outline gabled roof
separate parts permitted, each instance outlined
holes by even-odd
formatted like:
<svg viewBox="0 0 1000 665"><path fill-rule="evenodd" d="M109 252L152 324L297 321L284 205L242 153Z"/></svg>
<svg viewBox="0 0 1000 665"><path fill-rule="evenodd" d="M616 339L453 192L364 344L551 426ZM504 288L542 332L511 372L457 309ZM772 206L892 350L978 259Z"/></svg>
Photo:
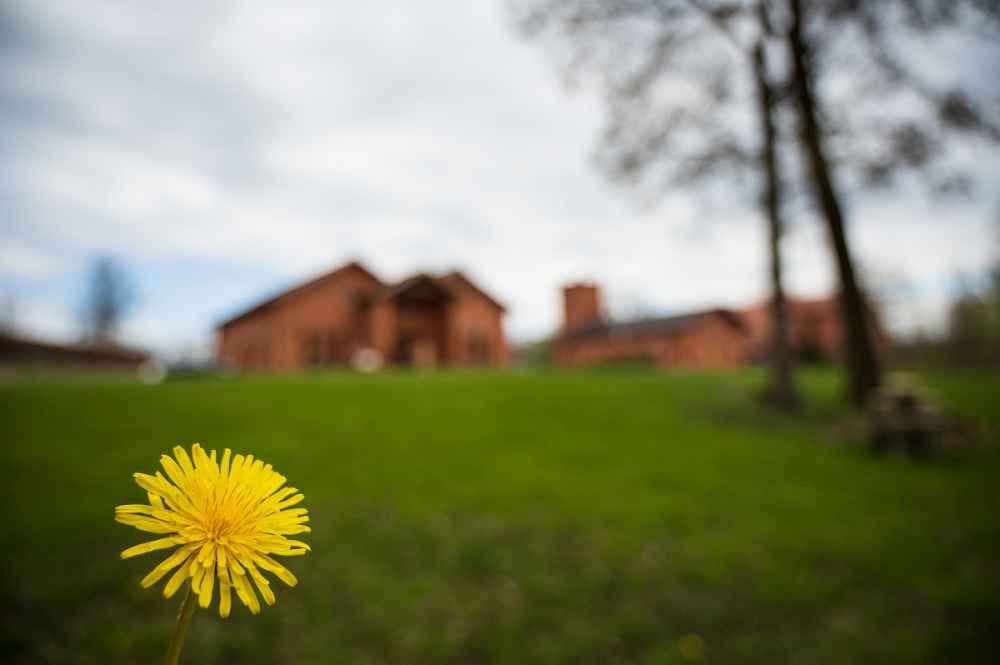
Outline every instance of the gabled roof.
<svg viewBox="0 0 1000 665"><path fill-rule="evenodd" d="M641 319L623 322L609 322L599 321L584 327L566 332L560 338L566 340L621 335L658 334L670 334L695 327L712 318L720 318L731 326L743 333L747 332L746 325L737 313L726 309L712 309L679 315Z"/></svg>
<svg viewBox="0 0 1000 665"><path fill-rule="evenodd" d="M395 284L385 286L375 298L381 300L388 299L403 295L421 286L430 287L440 293L448 300L454 299L456 294L439 281L441 280L426 273L421 272L414 275Z"/></svg>
<svg viewBox="0 0 1000 665"><path fill-rule="evenodd" d="M461 272L453 271L441 276L435 276L425 273L419 273L394 284L385 284L359 262L353 261L292 288L269 297L217 324L217 329L221 329L253 315L267 310L300 294L327 283L350 270L359 270L376 282L381 288L376 298L380 299L393 297L424 283L428 283L439 289L449 298L461 298L464 291L473 291L503 312L507 310L503 305L476 285Z"/></svg>
<svg viewBox="0 0 1000 665"><path fill-rule="evenodd" d="M502 312L506 312L506 306L484 291L479 287L460 271L455 270L437 278L437 281L454 291L460 292L463 288L473 291L489 302Z"/></svg>
<svg viewBox="0 0 1000 665"><path fill-rule="evenodd" d="M322 285L351 270L359 270L377 283L383 284L376 276L358 261L352 261L346 264L303 283L272 296L241 312L217 324L217 329L221 329L250 316L266 310L281 302L292 298L316 287Z"/></svg>

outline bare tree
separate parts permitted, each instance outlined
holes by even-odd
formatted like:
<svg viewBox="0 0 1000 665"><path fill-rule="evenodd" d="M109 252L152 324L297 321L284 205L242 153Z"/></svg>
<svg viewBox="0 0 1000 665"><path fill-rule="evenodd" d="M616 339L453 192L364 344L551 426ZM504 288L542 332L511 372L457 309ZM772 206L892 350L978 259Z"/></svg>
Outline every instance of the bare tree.
<svg viewBox="0 0 1000 665"><path fill-rule="evenodd" d="M940 33L971 33L995 39L1000 4L979 0L886 0L882 3L845 0L524 0L529 6L517 5L522 26L529 35L557 33L569 47L568 68L596 74L609 112L597 160L616 182L648 184L657 196L678 185L723 183L729 188L749 170L759 175L762 208L769 228L775 343L773 382L779 393L790 394L783 377L789 376L780 255L782 180L778 158L786 138L775 118L781 118L786 101L797 117L802 171L800 185L809 190L828 231L839 280L850 400L861 405L882 378L869 307L862 289L849 242L843 196L836 186L837 175L851 175L860 186L887 186L907 171L924 176L935 193L970 192L975 174L947 168L946 149L960 135L1000 140L1000 125L992 113L957 81L933 82L920 74L932 54L921 46ZM903 37L913 40L908 52L894 47ZM768 47L778 37L783 47L779 53ZM747 126L755 113L757 132Z"/></svg>
<svg viewBox="0 0 1000 665"><path fill-rule="evenodd" d="M862 404L881 381L881 370L870 323L870 312L860 285L848 237L842 196L835 183L835 164L829 145L834 136L847 137L848 149L842 151L841 167L862 174L858 181L867 185L885 185L900 171L922 169L944 154L945 132L954 130L1000 140L996 123L973 102L971 94L956 85L943 89L922 79L914 53L900 54L890 46L907 32L926 41L932 33L974 25L973 32L986 30L997 17L997 4L978 0L942 0L878 2L788 0L786 42L793 81L806 180L810 185L829 234L839 276L841 306L845 323L849 395L853 403ZM824 79L859 80L860 86L839 86L839 94L823 96L817 91ZM943 179L943 188L967 189L968 175L956 174ZM859 111L866 99L878 103L877 116L861 120ZM909 96L906 113L891 103L892 95ZM865 150L857 139L881 149ZM968 18L973 15L985 18L985 22ZM922 105L928 113L915 113Z"/></svg>
<svg viewBox="0 0 1000 665"><path fill-rule="evenodd" d="M559 48L569 71L599 83L607 110L607 122L597 155L599 165L616 182L636 188L640 194L655 200L678 186L711 186L724 178L731 199L735 183L757 175L756 195L768 229L772 294L772 381L768 394L776 403L790 408L799 403L792 375L792 355L788 344L786 307L782 278L780 244L782 233L782 181L776 120L781 91L769 66L770 40L768 9L764 2L731 2L720 0L539 0L514 5L522 30L530 36L546 36Z"/></svg>
<svg viewBox="0 0 1000 665"><path fill-rule="evenodd" d="M767 39L773 33L766 5L762 2L757 6L760 34L753 50L753 67L757 93L758 113L761 134L763 138L760 165L765 175L762 196L763 206L768 228L772 297L771 301L772 321L772 338L770 357L773 366L771 396L773 401L790 408L798 402L797 392L794 385L792 352L788 332L787 300L784 292L780 243L784 228L781 212L782 192L782 180L778 158L779 141L776 126L777 98L776 85L772 82L767 59Z"/></svg>
<svg viewBox="0 0 1000 665"><path fill-rule="evenodd" d="M125 315L132 304L134 295L131 282L121 265L110 256L101 256L96 259L91 270L83 305L84 339L94 344L100 345L113 344Z"/></svg>

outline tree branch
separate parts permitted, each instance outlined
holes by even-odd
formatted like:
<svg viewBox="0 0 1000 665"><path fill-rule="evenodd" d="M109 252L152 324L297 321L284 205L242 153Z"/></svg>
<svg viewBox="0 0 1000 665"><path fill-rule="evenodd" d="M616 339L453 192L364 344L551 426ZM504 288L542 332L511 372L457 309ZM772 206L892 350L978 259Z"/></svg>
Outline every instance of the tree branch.
<svg viewBox="0 0 1000 665"><path fill-rule="evenodd" d="M750 49L739 40L722 18L701 2L701 0L687 0L687 4L704 16L714 28L728 40L730 44L742 57L752 59L752 53Z"/></svg>

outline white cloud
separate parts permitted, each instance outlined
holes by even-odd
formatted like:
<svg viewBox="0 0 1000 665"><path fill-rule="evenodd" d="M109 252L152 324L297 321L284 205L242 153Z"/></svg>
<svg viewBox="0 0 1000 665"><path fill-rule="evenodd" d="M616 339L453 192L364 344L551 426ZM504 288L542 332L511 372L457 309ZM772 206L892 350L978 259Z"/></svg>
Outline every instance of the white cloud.
<svg viewBox="0 0 1000 665"><path fill-rule="evenodd" d="M144 266L173 261L262 265L290 279L303 278L348 258L361 258L390 280L419 269L463 268L510 305L509 332L520 338L546 333L558 325L560 285L573 279L598 278L612 300L666 310L719 304L741 305L766 293L764 229L755 212L742 210L709 220L685 192L675 192L656 210L639 211L591 169L587 159L602 117L598 99L565 96L543 51L516 39L499 3L361 4L304 1L291 8L271 2L171 4L156 8L40 0L13 7L28 36L0 59L0 99L5 99L5 149L0 155L0 193L13 209L2 217L3 233L18 240L0 245L0 276L37 281L83 264L96 251L124 255L144 280ZM938 208L898 197L890 203L855 203L852 240L866 264L904 273L929 300L940 299L938 284L956 269L981 270L993 254L974 206ZM792 231L786 244L791 290L806 294L826 293L834 282L824 234L817 221L805 220ZM212 321L181 316L175 303L145 301L127 331L131 338L161 348L206 336ZM188 296L200 312L232 312L232 285L205 284ZM49 299L29 318L45 329L67 328L73 316L55 314ZM156 290L186 288L179 279Z"/></svg>
<svg viewBox="0 0 1000 665"><path fill-rule="evenodd" d="M0 247L0 275L31 279L40 279L52 276L67 268L66 264L51 254L40 250L30 245L6 240Z"/></svg>
<svg viewBox="0 0 1000 665"><path fill-rule="evenodd" d="M64 343L72 343L79 339L79 330L78 321L74 319L71 311L54 303L36 300L23 301L15 300L14 305L14 327L17 332L37 336L43 340Z"/></svg>

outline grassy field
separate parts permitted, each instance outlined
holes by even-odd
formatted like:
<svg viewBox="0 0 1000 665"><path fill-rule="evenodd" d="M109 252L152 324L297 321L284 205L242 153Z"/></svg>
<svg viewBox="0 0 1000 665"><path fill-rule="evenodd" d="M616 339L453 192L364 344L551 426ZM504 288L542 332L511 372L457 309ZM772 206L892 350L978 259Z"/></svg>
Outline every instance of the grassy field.
<svg viewBox="0 0 1000 665"><path fill-rule="evenodd" d="M1000 457L995 448L914 463L897 457L876 460L851 441L832 372L806 375L809 410L792 420L761 411L749 398L763 375L746 373L432 374L188 380L149 386L109 381L33 381L0 383L0 465L4 514L0 560L0 661L12 663L159 663L178 605L138 581L161 557L159 553L121 562L117 552L143 539L140 533L113 522L113 505L145 500L130 474L153 470L159 455L178 443L251 452L271 463L305 493L312 516L312 555L287 561L302 582L294 589L278 587L278 605L253 618L240 605L226 622L209 612L196 613L183 660L190 663L507 663L973 663L996 662L1000 642ZM1000 420L1000 379L984 374L949 374L930 378L954 408L994 435Z"/></svg>

